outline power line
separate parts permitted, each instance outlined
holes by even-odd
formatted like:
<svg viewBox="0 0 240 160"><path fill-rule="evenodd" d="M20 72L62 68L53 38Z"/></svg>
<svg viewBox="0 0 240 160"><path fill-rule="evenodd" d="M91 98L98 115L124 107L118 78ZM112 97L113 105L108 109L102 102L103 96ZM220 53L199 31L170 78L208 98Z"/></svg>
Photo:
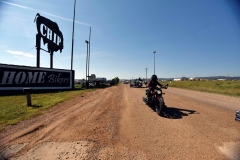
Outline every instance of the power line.
<svg viewBox="0 0 240 160"><path fill-rule="evenodd" d="M67 68L60 60L59 58L58 60L58 57L54 55L52 55L56 58L57 58L58 61L63 64L66 68L67 70Z"/></svg>
<svg viewBox="0 0 240 160"><path fill-rule="evenodd" d="M80 63L79 62L81 69L82 70L83 70L83 66L82 65L80 53L78 47L78 45L75 46L76 48L79 59Z"/></svg>
<svg viewBox="0 0 240 160"><path fill-rule="evenodd" d="M34 48L35 48L35 46L33 47L27 51L25 52L24 52L11 61L8 63L10 63L17 59L21 56L22 56L27 53Z"/></svg>

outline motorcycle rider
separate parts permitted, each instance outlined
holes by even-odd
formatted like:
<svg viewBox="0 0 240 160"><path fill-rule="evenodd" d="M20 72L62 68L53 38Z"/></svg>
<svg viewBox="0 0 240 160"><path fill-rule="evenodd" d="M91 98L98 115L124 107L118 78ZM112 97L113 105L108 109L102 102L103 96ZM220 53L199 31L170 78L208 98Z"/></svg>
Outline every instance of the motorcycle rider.
<svg viewBox="0 0 240 160"><path fill-rule="evenodd" d="M157 74L156 76L155 74L151 76L151 80L148 82L147 87L150 88L146 90L147 98L147 102L148 104L148 100L151 94L151 91L155 91L153 90L158 86L160 86L162 89L162 84L159 83L157 79Z"/></svg>

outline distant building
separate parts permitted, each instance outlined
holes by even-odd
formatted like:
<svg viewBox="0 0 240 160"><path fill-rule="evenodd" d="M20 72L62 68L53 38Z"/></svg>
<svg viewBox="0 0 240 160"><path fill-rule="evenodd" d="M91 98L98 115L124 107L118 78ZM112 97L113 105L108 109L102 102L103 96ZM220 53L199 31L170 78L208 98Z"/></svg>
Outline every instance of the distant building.
<svg viewBox="0 0 240 160"><path fill-rule="evenodd" d="M176 78L172 81L181 81L188 80L188 78L186 77L182 77L180 78Z"/></svg>
<svg viewBox="0 0 240 160"><path fill-rule="evenodd" d="M96 80L96 75L94 74L90 74L92 75L87 78L89 79L87 80L92 81Z"/></svg>
<svg viewBox="0 0 240 160"><path fill-rule="evenodd" d="M186 77L181 77L181 79L180 77L181 81L188 80L188 78Z"/></svg>
<svg viewBox="0 0 240 160"><path fill-rule="evenodd" d="M188 79L191 81L198 80L196 78L192 77Z"/></svg>

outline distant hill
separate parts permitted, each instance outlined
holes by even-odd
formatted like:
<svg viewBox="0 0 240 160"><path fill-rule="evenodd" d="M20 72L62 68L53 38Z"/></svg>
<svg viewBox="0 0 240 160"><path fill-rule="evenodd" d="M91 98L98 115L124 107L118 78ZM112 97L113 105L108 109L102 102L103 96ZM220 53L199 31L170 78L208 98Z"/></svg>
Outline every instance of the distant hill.
<svg viewBox="0 0 240 160"><path fill-rule="evenodd" d="M235 80L240 80L240 77L235 77L221 76L213 76L209 77L196 77L194 78L201 79L208 79L213 80L222 79Z"/></svg>
<svg viewBox="0 0 240 160"><path fill-rule="evenodd" d="M215 80L220 79L235 80L240 80L240 76L236 77L221 76L211 76L207 77L193 77L192 78L199 79L204 79ZM158 80L165 80L172 81L177 78L158 78ZM120 79L120 81L128 80L132 80L130 79ZM185 77L186 78L190 78L192 77ZM180 78L179 76L178 78ZM145 80L144 78L143 80ZM149 78L148 80L150 80Z"/></svg>
<svg viewBox="0 0 240 160"><path fill-rule="evenodd" d="M235 80L240 80L240 75L239 77L235 77L221 76L210 76L208 77L193 77L191 78L200 79L204 79L215 80L220 79ZM176 78L157 78L160 80L173 80ZM186 77L189 78L191 77Z"/></svg>

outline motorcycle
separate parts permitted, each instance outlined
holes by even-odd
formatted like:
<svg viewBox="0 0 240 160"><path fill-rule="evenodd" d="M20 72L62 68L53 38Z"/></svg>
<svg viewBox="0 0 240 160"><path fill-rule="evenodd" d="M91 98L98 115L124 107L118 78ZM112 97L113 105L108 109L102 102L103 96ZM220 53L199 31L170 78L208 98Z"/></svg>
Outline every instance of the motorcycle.
<svg viewBox="0 0 240 160"><path fill-rule="evenodd" d="M140 80L135 80L130 82L130 87L136 87L141 88L142 86L142 81Z"/></svg>
<svg viewBox="0 0 240 160"><path fill-rule="evenodd" d="M137 82L137 87L141 88L142 86L142 81L140 80L138 81Z"/></svg>
<svg viewBox="0 0 240 160"><path fill-rule="evenodd" d="M236 116L235 120L240 122L240 111L236 111Z"/></svg>
<svg viewBox="0 0 240 160"><path fill-rule="evenodd" d="M150 89L146 90L146 94L147 96L149 91L150 92L150 96L147 98L148 97L143 97L143 101L159 115L162 116L164 112L164 110L166 107L163 96L161 95L166 94L162 92L162 89L167 89L168 87L168 83L167 85L160 88Z"/></svg>

